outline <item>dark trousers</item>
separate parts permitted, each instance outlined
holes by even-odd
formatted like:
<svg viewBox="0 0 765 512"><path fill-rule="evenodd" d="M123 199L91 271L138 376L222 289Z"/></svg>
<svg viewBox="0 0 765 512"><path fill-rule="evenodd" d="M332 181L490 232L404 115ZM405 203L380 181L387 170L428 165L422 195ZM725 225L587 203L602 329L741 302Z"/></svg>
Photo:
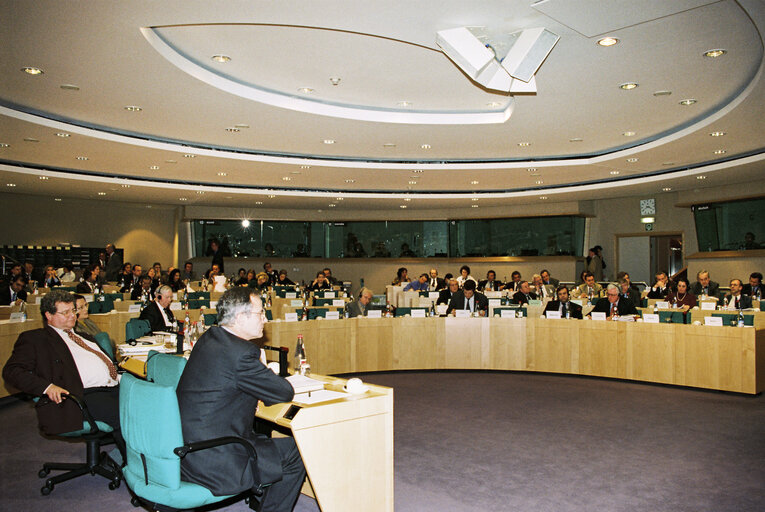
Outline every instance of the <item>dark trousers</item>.
<svg viewBox="0 0 765 512"><path fill-rule="evenodd" d="M289 512L293 510L300 492L306 473L305 469L294 439L290 437L273 438L273 442L281 456L281 460L283 476L281 480L271 485L268 490L262 512Z"/></svg>
<svg viewBox="0 0 765 512"><path fill-rule="evenodd" d="M119 386L113 387L108 387L86 388L84 391L84 400L94 420L101 421L109 425L113 428L113 436L117 447L126 461L124 440L121 434L120 426L119 405Z"/></svg>

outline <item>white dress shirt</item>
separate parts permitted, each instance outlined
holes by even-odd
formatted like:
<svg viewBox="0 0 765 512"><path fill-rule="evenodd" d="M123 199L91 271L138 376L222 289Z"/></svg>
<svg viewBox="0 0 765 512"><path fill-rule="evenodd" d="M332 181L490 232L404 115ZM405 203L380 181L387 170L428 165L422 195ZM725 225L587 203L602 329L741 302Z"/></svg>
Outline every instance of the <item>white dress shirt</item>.
<svg viewBox="0 0 765 512"><path fill-rule="evenodd" d="M97 355L92 353L81 347L71 340L65 331L51 326L61 337L72 355L82 382L84 388L103 387L109 387L116 386L119 382L119 374L117 380L111 378L109 374L109 369L101 358ZM98 351L102 351L96 344L77 334L86 345Z"/></svg>

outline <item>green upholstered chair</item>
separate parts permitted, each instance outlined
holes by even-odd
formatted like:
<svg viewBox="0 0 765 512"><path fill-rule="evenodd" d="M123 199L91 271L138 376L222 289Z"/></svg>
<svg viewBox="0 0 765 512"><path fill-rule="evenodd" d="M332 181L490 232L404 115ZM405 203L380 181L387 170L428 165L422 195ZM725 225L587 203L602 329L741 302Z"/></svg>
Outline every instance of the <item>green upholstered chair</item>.
<svg viewBox="0 0 765 512"><path fill-rule="evenodd" d="M85 475L99 475L109 480L109 489L113 490L119 487L121 480L121 473L116 464L101 450L101 446L113 444L112 427L104 422L94 420L83 401L73 395L69 395L67 400L71 400L82 410L84 419L82 429L52 436L70 441L75 440L82 440L86 446L86 458L84 462L70 463L45 462L42 469L38 473L39 478L46 478L52 470L61 470L66 471L46 479L45 484L41 489L41 495L49 495L57 484ZM33 401L37 402L41 399L47 400L47 397L38 397Z"/></svg>
<svg viewBox="0 0 765 512"><path fill-rule="evenodd" d="M205 313L204 316L205 325L207 326L216 325L217 323L217 314L207 313ZM269 320L273 320L273 318L269 315L270 311L269 309L267 312L267 319Z"/></svg>
<svg viewBox="0 0 765 512"><path fill-rule="evenodd" d="M659 311L659 323L677 323L682 324L686 323L686 315L684 315L682 311Z"/></svg>
<svg viewBox="0 0 765 512"><path fill-rule="evenodd" d="M165 386L169 386L176 388L187 361L183 356L161 353L151 350L148 355L146 368L147 380Z"/></svg>
<svg viewBox="0 0 765 512"><path fill-rule="evenodd" d="M184 444L175 386L163 386L158 383L141 380L129 374L124 374L120 386L120 412L122 432L127 446L127 463L123 470L124 479L133 495L132 503L136 506L143 504L154 510L174 510L193 509L221 502L233 496L214 496L206 487L181 480L180 461L187 453L233 443L239 444L249 451L252 458L256 457L254 449L249 442L237 437L229 437ZM250 508L258 510L255 500L250 500ZM242 493L239 497L247 499L251 497L251 493Z"/></svg>
<svg viewBox="0 0 765 512"><path fill-rule="evenodd" d="M527 307L520 307L511 304L506 307L493 307L493 315L501 315L503 310L511 311L517 315L517 311L521 311L523 317L527 317Z"/></svg>
<svg viewBox="0 0 765 512"><path fill-rule="evenodd" d="M397 307L394 312L394 317L402 317L407 315L411 315L412 310L425 310L427 315L428 307Z"/></svg>
<svg viewBox="0 0 765 512"><path fill-rule="evenodd" d="M327 315L328 308L308 308L308 320L314 320L320 317L325 318ZM299 319L301 314L302 314L302 310L296 310L301 312L297 314Z"/></svg>
<svg viewBox="0 0 765 512"><path fill-rule="evenodd" d="M188 295L189 300L193 299L205 299L209 300L210 298L210 292L206 291L199 291L195 292L190 292Z"/></svg>
<svg viewBox="0 0 765 512"><path fill-rule="evenodd" d="M111 341L107 332L102 332L95 334L94 338L99 347L106 353L113 362L116 361L113 347Z"/></svg>
<svg viewBox="0 0 765 512"><path fill-rule="evenodd" d="M136 318L131 318L126 324L126 340L135 340L143 336L151 333L151 328L148 320L144 320Z"/></svg>
<svg viewBox="0 0 765 512"><path fill-rule="evenodd" d="M315 307L316 306L333 306L333 302L334 300L338 300L341 298L316 298L314 302Z"/></svg>

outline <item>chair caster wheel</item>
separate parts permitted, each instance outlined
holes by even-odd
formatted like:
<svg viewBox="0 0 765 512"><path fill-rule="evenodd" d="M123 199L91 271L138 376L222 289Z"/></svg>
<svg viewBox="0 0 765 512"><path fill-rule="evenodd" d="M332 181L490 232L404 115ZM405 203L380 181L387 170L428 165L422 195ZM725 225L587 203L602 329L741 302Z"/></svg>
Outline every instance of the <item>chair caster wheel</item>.
<svg viewBox="0 0 765 512"><path fill-rule="evenodd" d="M135 507L139 507L141 504L140 500L136 497L133 497L131 500L131 504Z"/></svg>
<svg viewBox="0 0 765 512"><path fill-rule="evenodd" d="M46 468L42 468L38 473L38 477L41 478L45 478L50 472L50 470Z"/></svg>
<svg viewBox="0 0 765 512"><path fill-rule="evenodd" d="M41 494L44 496L48 496L52 491L54 486L51 484L47 484L47 485L41 488Z"/></svg>
<svg viewBox="0 0 765 512"><path fill-rule="evenodd" d="M113 490L117 489L120 485L120 481L121 480L115 479L108 484L109 489L112 490Z"/></svg>

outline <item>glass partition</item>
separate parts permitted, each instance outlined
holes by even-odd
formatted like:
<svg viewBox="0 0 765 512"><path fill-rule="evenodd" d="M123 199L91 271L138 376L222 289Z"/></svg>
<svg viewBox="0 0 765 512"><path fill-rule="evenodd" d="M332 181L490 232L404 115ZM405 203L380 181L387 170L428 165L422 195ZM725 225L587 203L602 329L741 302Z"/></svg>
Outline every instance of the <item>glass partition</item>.
<svg viewBox="0 0 765 512"><path fill-rule="evenodd" d="M765 248L762 242L765 235L765 198L697 205L693 206L699 249L701 251L751 250Z"/></svg>

